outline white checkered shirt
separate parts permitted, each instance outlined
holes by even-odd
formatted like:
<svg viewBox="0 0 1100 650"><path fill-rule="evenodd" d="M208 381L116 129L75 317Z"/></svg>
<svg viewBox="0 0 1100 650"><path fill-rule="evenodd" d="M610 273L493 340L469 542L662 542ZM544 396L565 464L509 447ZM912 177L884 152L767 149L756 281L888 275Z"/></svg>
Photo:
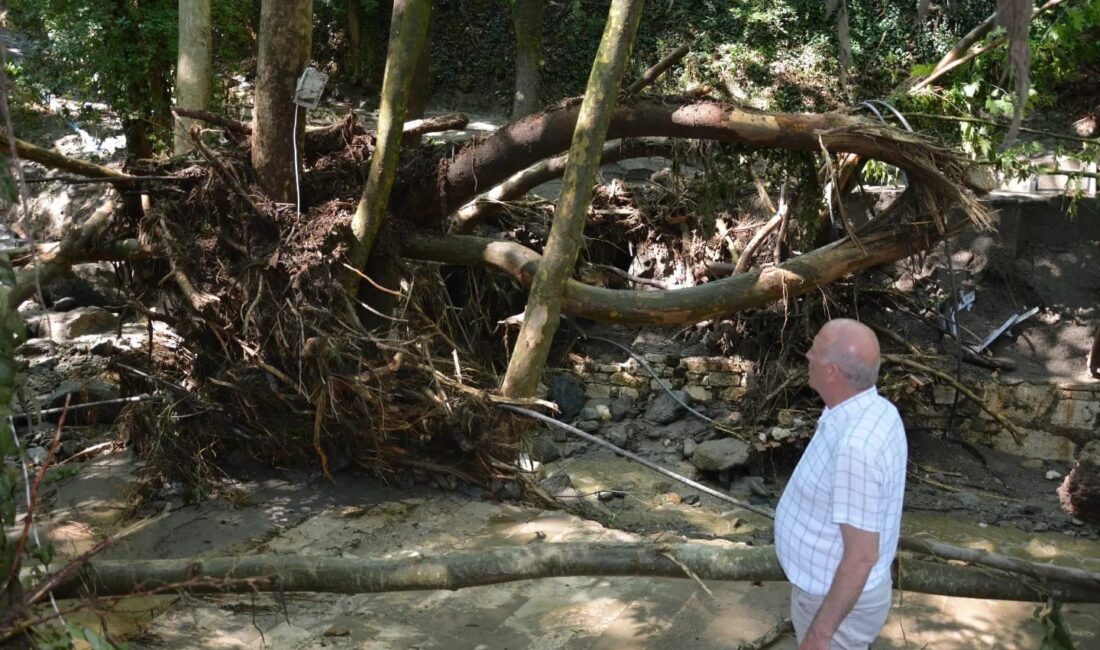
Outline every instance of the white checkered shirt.
<svg viewBox="0 0 1100 650"><path fill-rule="evenodd" d="M823 412L819 420L817 430L796 468L779 502L775 526L775 542L778 558L790 582L808 593L820 596L827 594L842 556L843 544L839 524L847 524L862 530L879 533L879 558L869 574L864 591L877 587L890 578L890 566L896 554L904 495L907 460L907 447L904 429L896 408L872 387Z"/></svg>

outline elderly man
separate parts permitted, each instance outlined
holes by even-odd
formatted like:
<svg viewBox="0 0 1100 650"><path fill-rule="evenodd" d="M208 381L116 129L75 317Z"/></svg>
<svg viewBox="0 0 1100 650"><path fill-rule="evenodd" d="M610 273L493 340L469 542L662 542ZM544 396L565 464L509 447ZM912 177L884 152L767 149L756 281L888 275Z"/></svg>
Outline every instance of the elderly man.
<svg viewBox="0 0 1100 650"><path fill-rule="evenodd" d="M905 432L896 408L875 390L880 362L878 339L869 328L851 319L836 319L823 325L807 354L810 386L826 403L815 434L795 470L778 505L775 528L776 550L781 564L792 585L791 614L801 649L867 648L878 635L888 616L892 594L891 565L897 550L905 485L907 454Z"/></svg>

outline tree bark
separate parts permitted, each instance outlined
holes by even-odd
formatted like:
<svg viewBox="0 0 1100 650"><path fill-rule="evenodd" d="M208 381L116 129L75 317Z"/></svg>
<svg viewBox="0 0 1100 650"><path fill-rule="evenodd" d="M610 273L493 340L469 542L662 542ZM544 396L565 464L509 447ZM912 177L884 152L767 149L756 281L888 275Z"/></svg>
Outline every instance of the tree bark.
<svg viewBox="0 0 1100 650"><path fill-rule="evenodd" d="M354 240L348 263L357 270L363 268L369 257L371 248L384 216L396 174L402 136L402 131L412 80L429 27L431 8L431 0L394 0L389 44L377 130L377 141L364 190L351 223ZM359 284L359 274L345 273L344 285L351 297L355 298Z"/></svg>
<svg viewBox="0 0 1100 650"><path fill-rule="evenodd" d="M47 149L18 139L10 139L4 134L0 132L0 148L5 152L9 152L13 141L18 157L35 162L52 169L56 169L92 178L118 179L120 181L126 181L135 178L111 168L73 158L68 157L51 149Z"/></svg>
<svg viewBox="0 0 1100 650"><path fill-rule="evenodd" d="M675 326L691 324L803 294L853 273L901 259L929 247L943 236L929 223L881 230L859 236L862 246L847 238L789 260L783 264L739 274L693 287L663 291L616 290L586 285L571 279L566 280L562 308L563 313L599 321L636 325ZM503 271L530 287L542 260L539 254L516 243L468 236L409 239L401 244L402 255L411 258L460 265L482 264ZM960 221L950 224L946 232L952 234L964 229L967 223Z"/></svg>
<svg viewBox="0 0 1100 650"><path fill-rule="evenodd" d="M625 92L628 94L636 94L650 85L659 78L662 73L673 65L677 63L690 51L691 44L684 44L663 58L657 63L643 72L640 78L630 85Z"/></svg>
<svg viewBox="0 0 1100 650"><path fill-rule="evenodd" d="M179 39L176 88L176 107L205 111L210 108L212 75L212 31L211 0L179 0ZM189 134L190 120L179 120L174 129L174 151L177 156L186 153L193 147Z"/></svg>
<svg viewBox="0 0 1100 650"><path fill-rule="evenodd" d="M455 589L541 578L572 576L641 576L688 578L685 567L702 580L745 581L784 581L785 577L772 547L722 547L699 544L660 544L544 543L512 548L456 552L411 561L407 559L357 559L264 555L243 557L189 558L162 560L95 560L53 589L58 597L77 597L83 586L100 596L123 595L178 585L195 592L312 591L349 594L420 590ZM895 563L895 587L902 590L962 597L1042 602L1049 594L1063 602L1100 602L1100 591L1075 585L1031 583L999 571L934 563L905 557Z"/></svg>
<svg viewBox="0 0 1100 650"><path fill-rule="evenodd" d="M363 81L364 59L363 39L364 35L364 9L361 0L345 0L346 10L346 21L348 41L348 49L346 55L345 65L347 69L348 77L352 84L358 86Z"/></svg>
<svg viewBox="0 0 1100 650"><path fill-rule="evenodd" d="M251 158L259 185L266 195L276 202L291 203L296 199L295 173L298 163L294 155L294 141L301 145L305 127L305 111L293 102L298 78L310 61L313 0L263 0L261 9Z"/></svg>
<svg viewBox="0 0 1100 650"><path fill-rule="evenodd" d="M541 77L539 69L542 45L542 34L545 0L513 0L513 15L516 43L515 68L515 88L512 115L512 120L518 120L537 111L541 106L540 93Z"/></svg>
<svg viewBox="0 0 1100 650"><path fill-rule="evenodd" d="M17 283L16 274L6 254L0 254L0 628L25 614L20 576L20 559L16 551L16 546L9 543L3 529L15 525L16 503L20 481L18 466L19 452L11 432L12 400L16 386L16 376L19 363L15 353L16 346L25 339L23 323L18 311L19 305L22 301L16 293Z"/></svg>
<svg viewBox="0 0 1100 650"><path fill-rule="evenodd" d="M910 178L942 180L944 165L977 170L952 153L934 148L919 136L873 122L863 117L835 114L774 113L751 110L734 104L705 100L685 103L661 98L645 97L625 101L614 110L606 138L673 137L722 141L761 147L820 152L822 145L831 152L852 152L905 169ZM483 140L469 144L434 178L417 179L413 186L441 188L437 193L421 191L404 195L393 206L394 212L433 225L481 192L496 185L514 173L566 150L581 107L574 100L544 113L508 125ZM975 178L961 179L967 187L984 193L991 189L988 178ZM926 163L913 160L915 146L923 149L932 159Z"/></svg>
<svg viewBox="0 0 1100 650"><path fill-rule="evenodd" d="M528 397L534 395L559 321L562 295L573 269L580 246L594 179L619 89L644 5L644 0L613 0L599 49L590 74L585 96L579 111L562 188L544 253L545 261L539 266L530 290L523 323L513 349L501 389L502 394L509 397Z"/></svg>
<svg viewBox="0 0 1100 650"><path fill-rule="evenodd" d="M424 116L431 93L431 55L435 29L436 17L435 3L431 2L429 8L428 27L419 53L409 92L409 96L404 119L405 121L418 120ZM419 143L419 136L415 136L416 142Z"/></svg>
<svg viewBox="0 0 1100 650"><path fill-rule="evenodd" d="M480 223L499 209L502 203L519 199L537 186L562 175L567 167L568 155L564 154L540 162L511 176L503 182L464 206L454 216L451 231L456 234L468 234ZM673 147L672 142L656 139L615 140L604 145L600 165L613 163L624 159L657 156L670 157Z"/></svg>

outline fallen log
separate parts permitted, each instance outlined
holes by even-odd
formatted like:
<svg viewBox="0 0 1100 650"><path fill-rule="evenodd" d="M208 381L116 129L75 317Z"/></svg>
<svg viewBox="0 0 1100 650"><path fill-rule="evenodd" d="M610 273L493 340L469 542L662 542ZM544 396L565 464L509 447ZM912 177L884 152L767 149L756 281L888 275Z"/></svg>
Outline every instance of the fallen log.
<svg viewBox="0 0 1100 650"><path fill-rule="evenodd" d="M580 576L633 576L689 578L688 571L703 580L742 581L784 581L785 577L772 547L731 547L697 544L639 544L557 543L475 551L463 551L413 559L357 559L277 555L153 560L93 560L53 588L57 597L78 597L85 589L100 597L145 592L172 585L198 592L322 592L347 594L423 590L455 590L469 587L551 577ZM1051 596L1063 602L1100 602L1100 591L1075 585L1039 585L995 570L960 567L901 557L894 566L895 587L900 590L960 597L1026 601L1042 601Z"/></svg>
<svg viewBox="0 0 1100 650"><path fill-rule="evenodd" d="M606 138L676 137L730 142L762 147L818 152L823 148L831 152L848 152L879 160L903 169L912 182L924 184L929 190L960 201L963 189L985 194L991 188L989 176L950 152L932 146L921 137L856 116L837 114L802 114L765 112L711 100L685 101L674 98L643 98L624 99L613 115ZM571 99L554 108L507 125L486 138L468 144L432 177L410 180L408 187L438 187L437 192L410 191L390 206L394 214L407 215L421 223L436 223L478 194L502 182L506 177L539 161L559 154L568 147L581 105ZM974 213L980 226L988 226L988 221Z"/></svg>
<svg viewBox="0 0 1100 650"><path fill-rule="evenodd" d="M80 176L105 179L116 182L130 182L139 179L110 168L66 156L55 151L14 138L10 138L4 134L0 133L0 150L7 152L14 145L17 155L22 159L33 161L46 167L76 174Z"/></svg>
<svg viewBox="0 0 1100 650"><path fill-rule="evenodd" d="M600 321L663 326L692 324L741 310L758 307L783 298L800 295L852 273L903 258L925 248L941 236L929 223L862 234L860 239L863 249L848 237L778 265L735 275L699 286L665 291L629 291L590 286L571 279L567 281L562 307L564 313ZM541 258L540 254L517 243L477 237L455 236L410 238L401 244L401 254L409 258L459 265L485 265L505 272L526 286L530 285ZM948 233L961 229L966 222L955 222L949 226Z"/></svg>

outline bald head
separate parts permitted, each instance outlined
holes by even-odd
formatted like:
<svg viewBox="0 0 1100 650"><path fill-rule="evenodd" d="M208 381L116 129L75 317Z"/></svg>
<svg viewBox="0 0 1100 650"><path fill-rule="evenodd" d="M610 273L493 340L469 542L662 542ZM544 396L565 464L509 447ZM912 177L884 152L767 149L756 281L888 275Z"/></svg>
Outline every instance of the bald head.
<svg viewBox="0 0 1100 650"><path fill-rule="evenodd" d="M851 319L835 319L826 323L821 329L818 336L822 354L822 361L836 365L853 390L861 391L873 386L877 381L880 364L880 349L876 335L869 327Z"/></svg>

